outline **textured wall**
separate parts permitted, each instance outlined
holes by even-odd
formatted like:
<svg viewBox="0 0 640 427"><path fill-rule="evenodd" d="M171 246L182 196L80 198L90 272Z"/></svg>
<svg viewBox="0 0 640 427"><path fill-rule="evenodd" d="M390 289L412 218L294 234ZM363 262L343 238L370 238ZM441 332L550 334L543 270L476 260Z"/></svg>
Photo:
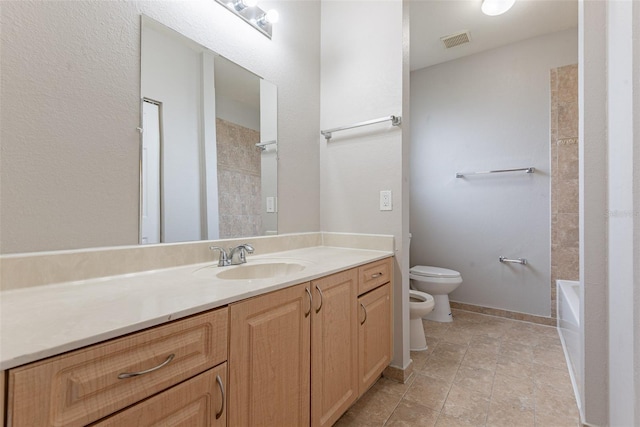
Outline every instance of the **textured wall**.
<svg viewBox="0 0 640 427"><path fill-rule="evenodd" d="M578 68L576 64L552 69L550 74L551 96L551 222L551 309L552 317L556 317L556 280L579 280L579 211L578 188L579 179L578 134Z"/></svg>
<svg viewBox="0 0 640 427"><path fill-rule="evenodd" d="M261 151L255 145L260 139L260 132L220 119L216 119L217 152L218 156L218 183L220 234L220 238L231 238L262 235L261 196Z"/></svg>
<svg viewBox="0 0 640 427"><path fill-rule="evenodd" d="M577 62L577 31L570 30L535 38L412 72L411 92L412 130L411 184L411 264L440 266L460 271L465 282L450 295L452 300L468 304L541 316L550 316L550 264L549 69ZM461 180L455 177L456 172L481 171L530 166L537 168L535 174L515 173L470 176ZM527 258L529 265L498 263L499 256Z"/></svg>
<svg viewBox="0 0 640 427"><path fill-rule="evenodd" d="M65 1L49 2L3 1L0 9L1 55L0 99L2 99L0 177L0 253L8 253L132 244L138 243L139 167L140 84L140 13L147 15L278 85L279 181L279 232L319 231L319 164L318 141L320 96L319 1L272 1L264 5L279 9L281 20L275 27L273 39L269 40L212 0L196 1Z"/></svg>

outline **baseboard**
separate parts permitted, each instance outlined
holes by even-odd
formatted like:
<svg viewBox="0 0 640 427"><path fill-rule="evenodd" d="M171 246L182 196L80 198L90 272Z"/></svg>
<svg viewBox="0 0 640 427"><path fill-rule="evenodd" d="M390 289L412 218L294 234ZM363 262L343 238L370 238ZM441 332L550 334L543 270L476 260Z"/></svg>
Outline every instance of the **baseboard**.
<svg viewBox="0 0 640 427"><path fill-rule="evenodd" d="M450 304L452 309L456 309L466 311L483 314L506 318L514 320L524 321L549 326L556 326L557 318L539 316L523 313L486 307L451 301Z"/></svg>
<svg viewBox="0 0 640 427"><path fill-rule="evenodd" d="M405 383L413 373L413 362L411 359L406 368L403 369L389 365L383 372L384 377L401 383Z"/></svg>

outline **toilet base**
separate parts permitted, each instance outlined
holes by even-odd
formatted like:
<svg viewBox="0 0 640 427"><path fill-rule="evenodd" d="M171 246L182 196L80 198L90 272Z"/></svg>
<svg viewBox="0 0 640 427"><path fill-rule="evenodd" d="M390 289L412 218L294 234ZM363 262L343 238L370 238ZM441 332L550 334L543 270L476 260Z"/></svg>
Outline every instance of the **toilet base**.
<svg viewBox="0 0 640 427"><path fill-rule="evenodd" d="M410 351L423 351L428 349L425 336L423 323L422 322L422 318L419 317L415 319L410 319Z"/></svg>
<svg viewBox="0 0 640 427"><path fill-rule="evenodd" d="M454 321L453 320L449 300L448 294L443 295L433 295L435 303L433 311L424 317L424 319L439 322L445 323Z"/></svg>

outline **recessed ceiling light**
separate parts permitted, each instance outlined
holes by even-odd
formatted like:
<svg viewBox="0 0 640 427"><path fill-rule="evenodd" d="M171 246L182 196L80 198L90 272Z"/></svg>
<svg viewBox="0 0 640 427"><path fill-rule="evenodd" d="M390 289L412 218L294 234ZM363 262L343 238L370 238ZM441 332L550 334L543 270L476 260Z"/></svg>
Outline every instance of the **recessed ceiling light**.
<svg viewBox="0 0 640 427"><path fill-rule="evenodd" d="M482 12L487 15L491 16L495 16L500 15L508 11L514 4L516 0L483 0L481 8Z"/></svg>

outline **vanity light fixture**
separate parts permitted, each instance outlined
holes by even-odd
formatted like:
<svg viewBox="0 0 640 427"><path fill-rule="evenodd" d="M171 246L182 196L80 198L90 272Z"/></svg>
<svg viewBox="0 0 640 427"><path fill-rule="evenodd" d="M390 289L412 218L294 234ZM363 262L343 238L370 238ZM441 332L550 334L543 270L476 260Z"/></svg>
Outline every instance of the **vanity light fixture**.
<svg viewBox="0 0 640 427"><path fill-rule="evenodd" d="M272 9L266 12L257 6L258 0L233 0L229 1L225 0L215 0L220 4L232 12L266 36L271 39L272 37L272 24L276 23L279 19L279 15L277 11Z"/></svg>
<svg viewBox="0 0 640 427"><path fill-rule="evenodd" d="M500 15L506 12L515 4L515 0L483 0L482 4L481 9L483 13L489 16L495 16Z"/></svg>

